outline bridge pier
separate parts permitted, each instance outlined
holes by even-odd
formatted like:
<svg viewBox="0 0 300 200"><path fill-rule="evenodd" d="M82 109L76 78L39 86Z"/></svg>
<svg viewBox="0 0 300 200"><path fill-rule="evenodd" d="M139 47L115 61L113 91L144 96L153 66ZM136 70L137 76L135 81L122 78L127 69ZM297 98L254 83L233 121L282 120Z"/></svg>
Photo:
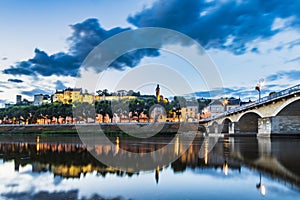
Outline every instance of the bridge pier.
<svg viewBox="0 0 300 200"><path fill-rule="evenodd" d="M270 137L272 130L272 121L271 117L267 117L263 118L259 118L258 121L258 132L257 136L262 137Z"/></svg>
<svg viewBox="0 0 300 200"><path fill-rule="evenodd" d="M239 122L231 122L229 125L228 129L228 133L230 134L234 134L239 132L238 123Z"/></svg>
<svg viewBox="0 0 300 200"><path fill-rule="evenodd" d="M258 135L256 136L265 136L269 137L271 134L274 135L278 134L283 135L290 135L288 134L295 135L300 135L300 116L276 116L272 117L267 117L258 119Z"/></svg>

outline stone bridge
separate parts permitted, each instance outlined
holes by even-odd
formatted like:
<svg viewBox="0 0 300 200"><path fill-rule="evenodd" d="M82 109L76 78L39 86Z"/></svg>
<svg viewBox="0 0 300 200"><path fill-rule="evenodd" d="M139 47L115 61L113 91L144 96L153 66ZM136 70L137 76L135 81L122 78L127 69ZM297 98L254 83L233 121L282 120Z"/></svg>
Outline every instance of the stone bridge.
<svg viewBox="0 0 300 200"><path fill-rule="evenodd" d="M199 125L199 129L204 132L209 133L249 134L256 134L259 136L269 136L272 134L296 134L300 135L300 84L276 93L258 100L255 102L241 106L212 117L200 120Z"/></svg>

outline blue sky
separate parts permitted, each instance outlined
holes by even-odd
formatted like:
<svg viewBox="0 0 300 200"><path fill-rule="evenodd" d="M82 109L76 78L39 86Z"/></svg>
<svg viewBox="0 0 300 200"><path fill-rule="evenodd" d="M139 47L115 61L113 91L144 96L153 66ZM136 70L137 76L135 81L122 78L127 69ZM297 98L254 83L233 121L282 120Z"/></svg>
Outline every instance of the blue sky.
<svg viewBox="0 0 300 200"><path fill-rule="evenodd" d="M262 77L266 83L262 91L265 96L272 91L278 91L299 83L300 73L300 13L300 2L293 0L282 1L276 0L265 1L253 0L246 1L212 0L183 1L179 0L138 0L106 1L102 0L70 1L27 1L1 0L0 5L0 103L7 102L15 102L15 94L22 94L24 98L32 99L34 93L52 93L65 87L73 87L76 83L78 73L85 74L80 65L84 59L95 46L116 34L145 27L159 27L171 29L187 35L199 43L206 51L219 72L227 96L240 97L245 100L258 98L254 87ZM140 67L153 63L171 66L180 74L191 82L193 91L200 95L208 93L204 78L198 80L186 62L167 52L152 49L132 52L122 57L112 64L107 71L99 73L91 72L96 80L101 75L106 81L102 82L98 87L107 88L111 91L116 89L115 84L120 82L120 78ZM141 92L152 93L149 84L131 89L141 90ZM168 85L162 85L167 96ZM152 77L158 72L153 72ZM166 75L166 79L171 78Z"/></svg>

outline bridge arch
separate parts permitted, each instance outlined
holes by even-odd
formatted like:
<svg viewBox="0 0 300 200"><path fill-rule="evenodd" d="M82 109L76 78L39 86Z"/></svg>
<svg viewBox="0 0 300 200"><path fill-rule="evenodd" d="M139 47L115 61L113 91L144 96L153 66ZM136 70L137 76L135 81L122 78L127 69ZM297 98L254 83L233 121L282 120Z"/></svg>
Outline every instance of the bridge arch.
<svg viewBox="0 0 300 200"><path fill-rule="evenodd" d="M198 128L198 132L199 131L203 133L207 133L207 130L205 126L200 124Z"/></svg>
<svg viewBox="0 0 300 200"><path fill-rule="evenodd" d="M242 133L258 133L258 119L262 117L262 115L259 115L258 112L254 111L250 111L252 112L247 112L240 116L239 120L238 121L239 131Z"/></svg>
<svg viewBox="0 0 300 200"><path fill-rule="evenodd" d="M219 125L215 120L209 128L210 133L218 133L219 131Z"/></svg>
<svg viewBox="0 0 300 200"><path fill-rule="evenodd" d="M229 133L229 127L230 127L232 123L231 119L227 118L226 118L222 121L221 125L222 123L221 129L221 133Z"/></svg>
<svg viewBox="0 0 300 200"><path fill-rule="evenodd" d="M257 110L250 110L245 112L244 112L237 117L237 121L241 121L239 120L245 115L249 113L255 113L256 114L261 118L265 116L259 111Z"/></svg>
<svg viewBox="0 0 300 200"><path fill-rule="evenodd" d="M284 115L285 115L292 110L295 114L293 115L300 116L300 96L297 96L297 97L290 99L287 100L282 104L274 111L273 116Z"/></svg>

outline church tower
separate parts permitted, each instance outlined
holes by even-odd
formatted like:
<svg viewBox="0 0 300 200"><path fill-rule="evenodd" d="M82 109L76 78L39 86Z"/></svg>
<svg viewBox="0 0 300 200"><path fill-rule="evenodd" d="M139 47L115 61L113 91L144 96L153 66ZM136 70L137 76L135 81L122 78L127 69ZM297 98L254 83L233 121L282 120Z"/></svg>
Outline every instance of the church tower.
<svg viewBox="0 0 300 200"><path fill-rule="evenodd" d="M159 84L157 84L156 91L156 97L158 102L160 102L161 99L159 98L161 97L160 93L160 89Z"/></svg>

